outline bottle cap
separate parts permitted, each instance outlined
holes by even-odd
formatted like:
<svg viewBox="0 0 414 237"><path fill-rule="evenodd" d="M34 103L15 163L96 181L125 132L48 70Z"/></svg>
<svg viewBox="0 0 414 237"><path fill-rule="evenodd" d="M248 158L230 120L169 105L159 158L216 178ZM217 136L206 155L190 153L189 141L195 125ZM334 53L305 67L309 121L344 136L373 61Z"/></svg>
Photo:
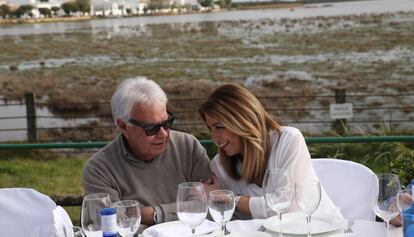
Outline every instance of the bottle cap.
<svg viewBox="0 0 414 237"><path fill-rule="evenodd" d="M101 215L106 215L104 216L108 215L111 215L116 214L116 209L111 207L107 208L105 208L101 209Z"/></svg>
<svg viewBox="0 0 414 237"><path fill-rule="evenodd" d="M414 186L414 179L412 179L410 183L411 184L413 184Z"/></svg>

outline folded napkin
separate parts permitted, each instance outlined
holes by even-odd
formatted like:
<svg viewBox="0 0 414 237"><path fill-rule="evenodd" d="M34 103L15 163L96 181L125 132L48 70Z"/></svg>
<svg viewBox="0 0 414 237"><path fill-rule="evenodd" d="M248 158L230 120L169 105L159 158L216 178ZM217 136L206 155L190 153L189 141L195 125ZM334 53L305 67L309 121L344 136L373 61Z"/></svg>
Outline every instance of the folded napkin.
<svg viewBox="0 0 414 237"><path fill-rule="evenodd" d="M182 222L176 221L178 222L172 222L169 224L163 224L154 226L150 228L147 232L151 235L155 237L191 237L192 235L190 228L181 223ZM198 226L195 231L196 236L207 234L216 230L220 228L220 226L216 223L209 220L204 220L201 225Z"/></svg>
<svg viewBox="0 0 414 237"><path fill-rule="evenodd" d="M251 220L237 220L228 222L226 225L227 230L231 233L233 232L248 231L255 231L259 229L263 224L265 219L255 219Z"/></svg>

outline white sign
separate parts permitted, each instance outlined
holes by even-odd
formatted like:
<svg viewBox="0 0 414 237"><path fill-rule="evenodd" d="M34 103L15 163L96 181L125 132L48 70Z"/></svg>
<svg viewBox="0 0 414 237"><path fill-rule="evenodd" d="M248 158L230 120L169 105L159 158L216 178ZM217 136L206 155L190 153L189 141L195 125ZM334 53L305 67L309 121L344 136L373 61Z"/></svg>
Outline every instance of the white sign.
<svg viewBox="0 0 414 237"><path fill-rule="evenodd" d="M332 119L349 119L353 117L353 107L352 103L345 103L341 104L330 104L330 115Z"/></svg>

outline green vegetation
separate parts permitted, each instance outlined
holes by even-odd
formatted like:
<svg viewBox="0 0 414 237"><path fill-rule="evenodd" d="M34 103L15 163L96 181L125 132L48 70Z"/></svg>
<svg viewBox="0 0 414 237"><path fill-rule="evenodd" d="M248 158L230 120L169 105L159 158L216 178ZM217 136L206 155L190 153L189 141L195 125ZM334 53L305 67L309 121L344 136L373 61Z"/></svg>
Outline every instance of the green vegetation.
<svg viewBox="0 0 414 237"><path fill-rule="evenodd" d="M83 189L81 183L82 168L87 160L88 156L84 155L68 156L51 151L43 150L13 150L9 151L0 151L0 188L17 187L23 187L32 188L47 195L53 195L83 194ZM64 207L68 212L73 222L79 226L80 207Z"/></svg>

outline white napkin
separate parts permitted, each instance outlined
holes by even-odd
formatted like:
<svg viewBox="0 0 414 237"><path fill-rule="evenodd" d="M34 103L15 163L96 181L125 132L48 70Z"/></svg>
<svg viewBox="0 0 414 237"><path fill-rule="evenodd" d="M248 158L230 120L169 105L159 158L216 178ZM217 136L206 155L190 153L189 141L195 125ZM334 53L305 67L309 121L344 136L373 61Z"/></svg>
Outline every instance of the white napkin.
<svg viewBox="0 0 414 237"><path fill-rule="evenodd" d="M150 227L151 231L147 232L151 234L152 230L158 234L152 234L153 236L166 237L188 237L192 236L191 229L180 222L175 222L178 224L165 225L161 225ZM196 228L195 233L197 236L200 235L207 234L216 230L220 228L220 226L216 223L209 220L204 220L201 225L200 225Z"/></svg>
<svg viewBox="0 0 414 237"><path fill-rule="evenodd" d="M246 231L255 231L259 229L263 224L265 219L255 219L251 220L237 220L228 222L226 225L227 230L231 233L233 232Z"/></svg>

